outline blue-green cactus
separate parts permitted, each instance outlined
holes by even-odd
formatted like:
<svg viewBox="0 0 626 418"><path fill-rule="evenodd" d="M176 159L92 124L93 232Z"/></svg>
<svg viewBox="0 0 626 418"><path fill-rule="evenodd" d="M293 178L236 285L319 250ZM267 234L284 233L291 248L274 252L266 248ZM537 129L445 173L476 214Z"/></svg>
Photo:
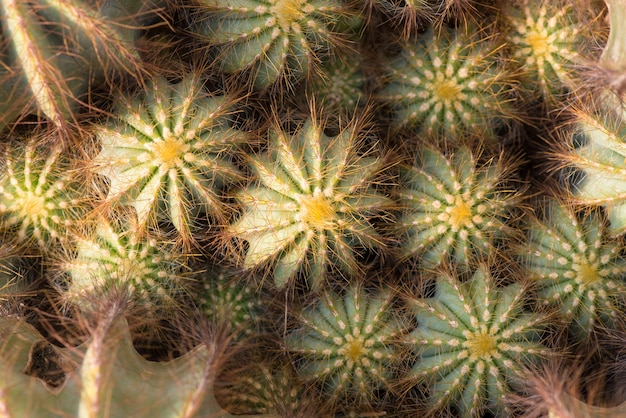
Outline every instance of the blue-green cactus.
<svg viewBox="0 0 626 418"><path fill-rule="evenodd" d="M512 390L511 381L520 375L524 367L549 355L550 350L542 345L540 331L545 325L546 318L541 315L525 312L524 307L528 301L526 289L517 283L498 288L486 266L482 264L468 282L460 282L457 277L449 275L437 276L435 295L428 299L421 298L412 300L418 326L406 339L419 356L405 378L411 383L425 382L429 385L428 403L435 411L454 404L463 416L482 416L483 412L490 411L500 417L505 411L503 397Z"/></svg>
<svg viewBox="0 0 626 418"><path fill-rule="evenodd" d="M580 221L572 209L559 202L552 202L548 205L546 218L540 221L531 222L529 230L529 245L522 248L522 259L536 285L540 299L546 305L555 305L566 320L577 339L586 340L595 326L608 327L615 325L618 316L623 315L624 303L623 296L625 288L624 279L626 275L626 261L620 253L621 244L609 238L600 215L597 211L586 213Z"/></svg>
<svg viewBox="0 0 626 418"><path fill-rule="evenodd" d="M298 373L305 378L323 383L325 391L330 398L335 401L347 398L366 405L372 402L372 392L378 388L389 388L395 369L399 364L400 356L396 343L405 326L393 310L393 292L370 293L358 286L350 286L342 295L331 292L324 293L316 305L306 308L299 316L302 327L287 336L286 349L300 357Z"/></svg>
<svg viewBox="0 0 626 418"><path fill-rule="evenodd" d="M478 157L467 147L460 148L449 157L432 148L424 147L416 164L402 167L400 180L399 195L403 210L398 222L402 256L407 257L418 256L427 267L434 267L449 259L460 267L494 252L496 238L506 236L507 220L514 205L519 202L520 192L513 187L514 175L512 169L516 163L503 157L499 161L493 160L481 165Z"/></svg>

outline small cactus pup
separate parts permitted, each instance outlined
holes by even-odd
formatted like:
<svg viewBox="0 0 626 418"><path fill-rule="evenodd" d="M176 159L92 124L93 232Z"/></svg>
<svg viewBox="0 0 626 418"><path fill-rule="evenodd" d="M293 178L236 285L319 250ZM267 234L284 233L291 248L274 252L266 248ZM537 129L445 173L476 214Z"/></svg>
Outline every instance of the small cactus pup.
<svg viewBox="0 0 626 418"><path fill-rule="evenodd" d="M57 244L67 244L71 239L72 234L79 228L83 219L93 206L94 195L84 180L85 176L80 171L70 160L67 151L63 147L50 143L45 135L31 134L29 137L5 143L0 168L0 227L7 233L14 233L17 244L35 244L41 252L46 253Z"/></svg>
<svg viewBox="0 0 626 418"><path fill-rule="evenodd" d="M261 319L264 309L264 294L261 290L250 284L245 280L239 280L242 274L230 269L209 265L206 271L202 273L201 281L204 287L199 296L200 307L205 317L219 326L223 326L235 342L251 337L256 333L261 332Z"/></svg>
<svg viewBox="0 0 626 418"><path fill-rule="evenodd" d="M553 201L548 205L545 220L530 221L528 247L521 249L523 262L535 283L541 301L546 305L556 306L569 325L572 335L579 340L587 340L596 325L603 327L612 327L618 316L623 315L625 285L623 279L626 275L626 260L620 253L623 246L618 240L611 240L607 235L605 225L598 211L586 211L581 220L573 210L563 203Z"/></svg>
<svg viewBox="0 0 626 418"><path fill-rule="evenodd" d="M109 314L114 320L103 320L99 323L90 340L78 347L60 348L49 345L65 373L64 382L57 388L51 389L38 378L24 373L32 362L34 350L45 338L30 325L12 318L0 317L0 402L3 418L44 418L54 416L81 417L153 417L157 418L210 417L233 417L218 404L213 393L214 379L220 360L220 340L199 346L182 356L168 362L153 362L145 360L134 348L128 325L123 318ZM53 361L48 357L42 361Z"/></svg>
<svg viewBox="0 0 626 418"><path fill-rule="evenodd" d="M243 266L247 269L274 265L273 275L276 286L283 287L301 271L312 290L319 290L325 279L328 268L332 267L349 276L356 276L361 270L358 255L361 250L385 251L385 238L375 229L372 221L374 217L384 218L393 201L375 188L384 176L385 160L376 154L376 144L371 144L363 154L360 148L367 136L354 122L334 137L328 137L324 132L324 124L314 116L298 127L292 135L278 127L269 131L269 149L266 153L250 156L249 162L257 181L237 194L237 198L243 207L243 213L227 230L228 235L249 242Z"/></svg>
<svg viewBox="0 0 626 418"><path fill-rule="evenodd" d="M449 142L459 141L468 136L481 137L484 143L497 143L496 129L512 116L507 78L507 73L499 62L497 51L502 47L483 31L476 31L470 28L454 30L442 27L438 30L432 29L419 36L412 37L402 44L399 54L391 58L388 64L388 73L385 77L386 86L374 95L382 102L389 106L392 129L408 131L435 139L444 137Z"/></svg>
<svg viewBox="0 0 626 418"><path fill-rule="evenodd" d="M0 97L0 102L18 102L25 112L41 113L54 125L61 127L74 119L74 112L86 97L94 78L105 78L111 75L111 71L122 71L138 77L143 72L141 58L135 44L141 33L137 16L146 12L148 2L139 1L133 2L118 0L110 0L96 8L90 2L82 0L36 0L32 1L2 0L0 4L0 15L2 26L2 43L8 45L7 56L2 56L2 66L22 75L19 89L15 89L10 97ZM22 91L28 91L28 97L12 95Z"/></svg>
<svg viewBox="0 0 626 418"><path fill-rule="evenodd" d="M222 200L223 189L242 177L234 161L238 145L245 141L245 135L232 127L233 101L224 96L213 96L204 91L202 81L194 75L187 75L178 83L172 83L163 78L157 78L148 83L146 90L136 95L122 94L117 99L117 107L110 119L95 128L101 151L91 162L92 170L107 177L110 184L106 201L112 205L130 205L135 208L139 221L139 227L154 226L163 221L170 221L178 232L181 240L186 246L195 241L193 224L199 223L201 214L208 213L224 224L227 210Z"/></svg>
<svg viewBox="0 0 626 418"><path fill-rule="evenodd" d="M226 73L238 73L244 70L249 71L250 82L256 89L265 89L280 79L288 83L307 77L316 66L321 54L347 44L355 27L360 26L358 15L348 7L348 2L341 0L320 1L298 0L195 0L197 10L196 15L207 15L192 22L191 31L220 46L218 58L220 68Z"/></svg>
<svg viewBox="0 0 626 418"><path fill-rule="evenodd" d="M318 72L306 80L305 92L304 96L315 100L316 104L321 108L321 112L329 118L336 119L352 115L367 102L366 86L367 77L362 68L362 58L360 54L345 54L341 56L333 55L323 60Z"/></svg>
<svg viewBox="0 0 626 418"><path fill-rule="evenodd" d="M568 90L576 87L576 77L577 69L596 60L592 55L594 48L604 36L599 26L597 16L601 15L599 10L590 11L595 7L589 1L581 5L564 0L521 0L506 2L502 12L506 34L506 43L511 48L510 55L522 77L523 94L550 99L560 96ZM595 51L599 56L600 49L596 47Z"/></svg>
<svg viewBox="0 0 626 418"><path fill-rule="evenodd" d="M76 304L87 314L98 309L98 295L104 295L109 292L123 292L130 302L145 310L147 314L157 317L177 306L180 297L189 291L184 276L184 256L168 243L149 233L139 233L132 215L117 213L108 218L101 216L94 231L76 240L76 255L63 262L62 268L67 274L69 283L62 283L61 289L65 299Z"/></svg>
<svg viewBox="0 0 626 418"><path fill-rule="evenodd" d="M507 220L513 216L513 208L521 199L524 184L515 178L516 161L502 155L498 158L483 162L479 153L474 153L465 145L448 156L433 148L424 146L414 164L401 166L398 193L402 211L397 223L402 257L419 257L425 267L432 268L448 260L462 269L472 262L495 252L495 240L499 238L506 239L511 228L507 228Z"/></svg>
<svg viewBox="0 0 626 418"><path fill-rule="evenodd" d="M513 390L513 379L520 375L526 367L531 367L551 352L540 342L540 331L546 320L545 316L524 312L526 288L516 283L503 287L498 287L487 266L481 265L467 282L462 282L454 275L443 273L436 278L435 296L428 298L418 298L411 301L416 316L418 327L407 336L406 342L414 347L418 357L405 378L410 384L423 382L429 385L428 400L432 413L451 406L456 407L462 416L480 416L489 410L496 416L506 416L503 398Z"/></svg>
<svg viewBox="0 0 626 418"><path fill-rule="evenodd" d="M301 357L296 364L298 373L306 379L321 382L330 403L334 404L347 399L363 405L375 404L375 389L388 389L401 357L396 343L405 327L397 312L393 308L393 291L368 292L359 285L352 285L341 294L330 291L323 293L317 303L304 309L299 316L302 326L288 335L285 344L288 351Z"/></svg>
<svg viewBox="0 0 626 418"><path fill-rule="evenodd" d="M313 401L312 391L301 382L288 359L274 360L258 360L254 359L246 367L244 374L239 373L233 378L226 378L226 385L221 377L219 383L215 388L215 396L218 401L228 411L234 414L278 414L282 417L326 416L321 413L319 403Z"/></svg>

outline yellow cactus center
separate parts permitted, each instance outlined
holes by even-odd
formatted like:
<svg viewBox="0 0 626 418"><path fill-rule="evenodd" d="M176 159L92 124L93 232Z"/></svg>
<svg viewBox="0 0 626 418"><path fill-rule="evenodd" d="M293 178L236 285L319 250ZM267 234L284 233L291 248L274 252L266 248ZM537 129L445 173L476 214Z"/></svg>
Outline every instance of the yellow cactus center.
<svg viewBox="0 0 626 418"><path fill-rule="evenodd" d="M35 193L27 193L20 199L18 204L24 216L33 219L37 219L41 217L45 217L47 213L46 210L46 202L44 196L33 194Z"/></svg>
<svg viewBox="0 0 626 418"><path fill-rule="evenodd" d="M589 264L585 262L579 264L577 277L582 284L591 285L600 281L601 281L601 277L598 272L595 266Z"/></svg>
<svg viewBox="0 0 626 418"><path fill-rule="evenodd" d="M156 160L162 164L170 167L176 165L179 160L187 150L188 146L180 139L173 136L169 136L165 140L153 144L153 152Z"/></svg>
<svg viewBox="0 0 626 418"><path fill-rule="evenodd" d="M527 44L531 47L535 55L539 56L544 55L549 51L550 45L548 37L545 34L536 32L531 32L526 35L526 40Z"/></svg>
<svg viewBox="0 0 626 418"><path fill-rule="evenodd" d="M457 197L455 206L448 207L447 212L449 216L449 222L454 229L458 229L463 226L471 220L472 214L471 206L467 202L463 201L460 197Z"/></svg>
<svg viewBox="0 0 626 418"><path fill-rule="evenodd" d="M496 342L496 338L484 332L475 335L468 339L466 343L467 348L470 350L471 355L482 358L489 356L493 353L497 346Z"/></svg>
<svg viewBox="0 0 626 418"><path fill-rule="evenodd" d="M344 350L344 354L351 362L358 363L366 352L365 348L363 347L362 343L358 338L348 343Z"/></svg>
<svg viewBox="0 0 626 418"><path fill-rule="evenodd" d="M276 16L279 24L284 31L288 31L292 24L294 22L301 19L304 15L302 7L306 0L276 0L273 7L271 8L271 12Z"/></svg>
<svg viewBox="0 0 626 418"><path fill-rule="evenodd" d="M300 201L301 205L300 220L305 223L314 228L321 229L326 229L332 227L334 223L336 212L331 202L320 192L316 192L314 195L302 196Z"/></svg>
<svg viewBox="0 0 626 418"><path fill-rule="evenodd" d="M456 100L462 88L453 80L440 80L434 84L434 95L440 99L440 100L449 102Z"/></svg>

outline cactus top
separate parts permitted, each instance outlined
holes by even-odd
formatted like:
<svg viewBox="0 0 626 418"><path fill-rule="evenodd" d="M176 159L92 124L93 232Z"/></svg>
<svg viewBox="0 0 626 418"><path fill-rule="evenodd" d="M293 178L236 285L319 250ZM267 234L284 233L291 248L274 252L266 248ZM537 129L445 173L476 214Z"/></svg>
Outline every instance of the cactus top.
<svg viewBox="0 0 626 418"><path fill-rule="evenodd" d="M389 199L373 189L376 175L380 173L382 161L376 156L358 155L359 133L352 129L346 129L333 139L325 135L320 124L309 120L293 135L275 130L270 136L269 153L252 157L249 161L259 181L237 195L245 210L244 214L229 229L230 235L247 240L249 244L244 264L247 269L271 262L275 263L274 278L277 285L282 286L299 271L305 270L309 285L314 289L320 286L330 264L338 268L345 274L354 275L359 271L355 247L380 248L383 240L369 219L387 209L391 203Z"/></svg>

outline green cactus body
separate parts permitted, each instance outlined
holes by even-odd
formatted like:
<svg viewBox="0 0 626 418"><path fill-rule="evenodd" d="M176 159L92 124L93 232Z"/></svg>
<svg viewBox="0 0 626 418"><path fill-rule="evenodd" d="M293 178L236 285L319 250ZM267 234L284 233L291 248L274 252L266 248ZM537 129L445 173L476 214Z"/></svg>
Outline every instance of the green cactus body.
<svg viewBox="0 0 626 418"><path fill-rule="evenodd" d="M354 23L355 15L343 0L322 1L316 0L218 0L213 2L199 0L199 9L205 8L212 11L207 18L193 26L192 30L209 37L210 41L223 45L219 58L221 67L225 72L233 73L249 68L253 85L260 89L270 86L280 78L301 79L309 73L322 52L347 41L349 30L343 36L340 30L349 29Z"/></svg>
<svg viewBox="0 0 626 418"><path fill-rule="evenodd" d="M98 335L79 347L67 349L54 348L62 367L76 363L74 367L67 367L65 382L59 389L51 390L38 379L23 373L32 361L31 353L35 345L44 339L31 325L17 322L11 318L0 318L0 410L5 418L44 418L59 416L88 418L131 417L179 418L188 417L233 417L219 406L213 394L213 377L217 368L215 347L203 345L174 360L160 363L147 361L135 351L126 321L118 317L102 335ZM83 356L76 356L78 350Z"/></svg>
<svg viewBox="0 0 626 418"><path fill-rule="evenodd" d="M79 180L79 173L66 159L61 148L42 145L38 145L36 137L26 139L24 143L13 141L8 144L0 172L0 218L4 229L15 232L17 241L23 243L34 241L44 253L55 243L68 243L71 237L72 229L91 208L89 192L87 186Z"/></svg>
<svg viewBox="0 0 626 418"><path fill-rule="evenodd" d="M609 327L613 325L613 321L624 309L620 304L625 288L622 278L626 275L626 260L620 254L621 246L607 239L602 221L598 213L588 213L580 223L575 215L562 204L552 202L548 209L548 215L544 221L533 222L530 227L529 238L529 248L523 250L525 264L536 282L540 297L544 304L556 305L561 313L569 322L574 335L580 339L586 339L593 330L595 325Z"/></svg>
<svg viewBox="0 0 626 418"><path fill-rule="evenodd" d="M237 282L234 273L215 266L208 268L203 278L204 289L200 297L200 305L206 317L213 321L225 326L236 341L252 335L259 327L263 309L263 293L242 281Z"/></svg>
<svg viewBox="0 0 626 418"><path fill-rule="evenodd" d="M431 148L424 148L418 162L412 166L404 166L400 179L399 195L404 209L398 223L400 229L402 254L406 257L419 256L427 267L434 267L449 259L460 267L480 257L495 252L494 238L505 236L507 219L511 208L519 199L519 193L511 188L510 161L494 161L481 165L468 147L462 147L448 157Z"/></svg>
<svg viewBox="0 0 626 418"><path fill-rule="evenodd" d="M142 2L109 1L97 10L85 1L75 0L39 0L35 1L1 0L0 13L4 38L10 45L9 62L1 63L22 72L24 89L29 91L36 104L37 109L57 126L62 126L71 116L88 89L93 77L103 76L105 72L114 69L134 72L139 65L140 58L134 43L140 32L134 26L133 16L143 6ZM23 101L27 106L28 100L23 97L17 97ZM0 101L12 100L8 97L1 97ZM112 22L120 17L119 25ZM135 3L130 8L127 3Z"/></svg>
<svg viewBox="0 0 626 418"><path fill-rule="evenodd" d="M234 414L261 414L276 413L283 417L292 416L302 416L303 410L309 408L305 387L299 381L289 362L280 364L270 364L264 363L254 364L253 369L248 375L240 376L224 387L216 387L216 398L223 403L225 409ZM320 412L316 405L316 413Z"/></svg>
<svg viewBox="0 0 626 418"><path fill-rule="evenodd" d="M593 26L576 15L574 4L566 1L542 0L525 0L518 2L509 2L503 10L503 14L508 30L506 37L507 44L512 48L511 55L516 64L523 73L522 84L526 94L542 95L548 98L562 93L573 86L574 67L585 62L582 51L588 51L590 46L585 44L585 36L590 38L592 34L584 35Z"/></svg>
<svg viewBox="0 0 626 418"><path fill-rule="evenodd" d="M107 201L113 204L132 205L136 210L141 226L153 226L163 220L169 220L178 231L184 243L193 241L193 225L201 213L210 213L223 221L225 208L221 198L223 188L242 177L232 159L239 144L246 139L244 134L232 128L230 118L232 103L222 96L210 96L203 91L201 82L195 77L189 76L176 85L161 78L154 80L144 94L135 97L119 96L117 113L109 122L95 129L102 149L92 162L93 170L107 177L110 182Z"/></svg>
<svg viewBox="0 0 626 418"><path fill-rule="evenodd" d="M78 239L76 244L77 254L75 258L66 262L64 268L70 276L71 281L65 293L66 298L76 303L87 311L92 309L95 295L120 289L126 291L131 299L146 308L152 313L170 308L176 304L175 297L185 291L181 256L176 254L176 250L154 237L147 234L138 234L132 224L125 219L112 221L101 217L94 233L90 236Z"/></svg>
<svg viewBox="0 0 626 418"><path fill-rule="evenodd" d="M354 399L359 403L369 404L372 400L372 393L376 388L387 387L396 367L399 363L399 353L394 343L403 329L401 322L394 316L391 305L393 297L392 292L367 293L362 288L353 285L342 295L331 292L324 293L317 304L305 309L299 317L303 327L287 336L286 346L288 350L301 356L297 373L306 378L322 382L327 393L335 401L348 397Z"/></svg>
<svg viewBox="0 0 626 418"><path fill-rule="evenodd" d="M443 137L448 141L454 141L467 136L479 135L487 144L496 140L495 130L511 112L508 95L504 82L505 72L499 65L495 54L499 47L495 42L477 39L476 33L468 34L443 28L439 30L431 30L402 44L401 53L390 60L386 87L375 95L392 109L392 127L408 130L438 139Z"/></svg>
<svg viewBox="0 0 626 418"><path fill-rule="evenodd" d="M315 98L316 104L320 105L324 113L330 117L338 117L342 115L354 115L356 109L366 101L364 88L367 80L365 75L361 70L361 61L360 56L356 55L349 58L342 58L332 57L323 63L318 72L309 79L306 87L307 97Z"/></svg>
<svg viewBox="0 0 626 418"><path fill-rule="evenodd" d="M413 346L420 356L406 377L410 380L428 382L430 386L429 404L436 409L455 404L462 416L480 416L488 409L497 416L503 416L505 409L500 401L511 389L510 383L522 370L524 364L529 365L551 352L539 342L539 332L545 321L545 317L523 312L525 289L516 283L503 287L496 287L486 267L481 265L468 282L461 283L456 277L444 276L437 277L435 297L413 300L418 326L407 338L407 342Z"/></svg>
<svg viewBox="0 0 626 418"><path fill-rule="evenodd" d="M381 249L384 240L371 223L371 218L382 213L392 203L389 199L373 189L375 178L381 171L382 159L372 155L358 155L359 133L353 127L343 130L338 136L331 138L325 135L320 124L309 120L292 135L279 131L270 131L269 153L251 157L250 164L259 182L238 193L238 198L246 211L228 230L228 234L248 241L249 245L244 262L245 269L275 263L274 279L277 286L282 287L299 271L304 270L311 289L318 289L323 282L328 265L338 267L342 272L353 275L359 271L355 247Z"/></svg>
<svg viewBox="0 0 626 418"><path fill-rule="evenodd" d="M574 198L581 203L592 205L601 205L606 209L610 223L609 230L612 235L617 235L626 232L626 143L626 132L620 105L616 103L616 108L610 108L609 104L613 101L608 101L606 105L597 110L603 113L582 111L578 113L576 130L571 133L570 141L576 144L563 156L565 161L583 172L583 178L577 180L573 186Z"/></svg>

